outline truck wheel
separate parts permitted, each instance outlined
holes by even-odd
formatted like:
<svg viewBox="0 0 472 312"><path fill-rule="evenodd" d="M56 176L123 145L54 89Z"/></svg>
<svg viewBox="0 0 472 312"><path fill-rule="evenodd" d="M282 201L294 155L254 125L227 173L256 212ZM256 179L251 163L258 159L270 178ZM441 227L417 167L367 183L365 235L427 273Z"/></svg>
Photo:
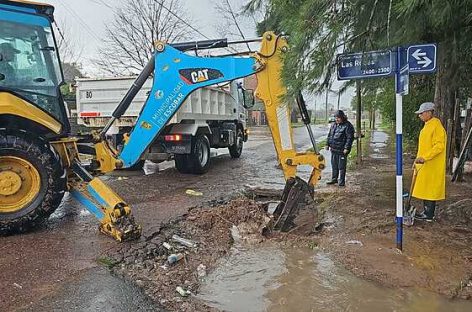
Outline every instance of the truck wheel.
<svg viewBox="0 0 472 312"><path fill-rule="evenodd" d="M241 129L238 129L237 131L236 142L234 145L228 147L231 158L238 158L241 156L243 148L244 139L244 135Z"/></svg>
<svg viewBox="0 0 472 312"><path fill-rule="evenodd" d="M204 135L201 134L196 136L195 140L195 144L193 146L192 153L188 156L190 161L191 167L191 173L198 174L202 174L208 171L209 166L210 162L210 144L208 138Z"/></svg>
<svg viewBox="0 0 472 312"><path fill-rule="evenodd" d="M31 138L31 133L27 134L24 130L10 131L0 128L0 234L7 234L15 232L22 232L37 225L45 220L54 212L61 202L66 188L66 173L61 163L61 159L48 142L41 138Z"/></svg>
<svg viewBox="0 0 472 312"><path fill-rule="evenodd" d="M187 174L192 172L191 163L191 162L187 154L175 154L174 157L175 166L177 170L181 173Z"/></svg>

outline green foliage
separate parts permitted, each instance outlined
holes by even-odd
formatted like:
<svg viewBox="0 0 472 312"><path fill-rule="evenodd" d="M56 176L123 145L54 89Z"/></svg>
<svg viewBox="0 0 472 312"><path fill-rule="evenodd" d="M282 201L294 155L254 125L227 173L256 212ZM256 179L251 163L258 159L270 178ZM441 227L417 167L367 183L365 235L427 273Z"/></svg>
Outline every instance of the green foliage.
<svg viewBox="0 0 472 312"><path fill-rule="evenodd" d="M109 269L111 269L119 263L114 259L111 258L107 256L103 256L96 259L97 263L102 265L108 268Z"/></svg>
<svg viewBox="0 0 472 312"><path fill-rule="evenodd" d="M422 127L422 123L414 112L416 111L421 103L433 101L434 95L434 77L428 76L410 76L410 91L408 95L403 97L403 132L405 139L415 143ZM395 82L393 78L384 78L366 81L363 81L362 88L362 104L364 110L368 110L372 107L380 111L385 122L393 126L396 118L395 97L395 93L394 86ZM354 110L357 104L356 95L352 100L351 105Z"/></svg>
<svg viewBox="0 0 472 312"><path fill-rule="evenodd" d="M247 6L254 10L266 5L268 13L265 20L259 26L258 31L274 30L289 34L290 51L284 60L283 78L290 91L305 90L317 93L329 88L336 75L336 54L344 52L355 52L384 49L395 46L426 42L435 42L439 44L438 55L439 72L435 86L434 76L411 76L410 94L404 97L404 133L407 138L415 139L421 126L413 112L422 101L439 101L438 106L444 112L451 112L451 99L456 94L464 99L470 96L472 81L472 13L472 0L339 0L335 1L317 0L250 0ZM394 104L395 100L393 79L375 79L363 82L363 109L378 108L389 122L393 121L395 116ZM435 92L435 88L441 91L441 86L448 86L441 92ZM436 100L434 94L441 94Z"/></svg>

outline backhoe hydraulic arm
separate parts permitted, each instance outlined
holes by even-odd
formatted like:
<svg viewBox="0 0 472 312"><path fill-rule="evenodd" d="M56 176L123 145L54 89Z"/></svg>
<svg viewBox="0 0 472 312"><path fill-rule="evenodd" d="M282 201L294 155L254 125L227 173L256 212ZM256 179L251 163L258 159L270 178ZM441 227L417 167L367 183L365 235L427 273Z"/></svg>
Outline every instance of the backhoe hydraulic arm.
<svg viewBox="0 0 472 312"><path fill-rule="evenodd" d="M118 168L129 167L135 164L181 106L186 98L196 89L245 77L253 74L257 75L258 85L255 94L264 102L266 114L276 150L287 184L280 207L276 212L282 229L286 221L295 211L296 202L302 192L312 189L319 179L324 165L324 158L317 152L303 98L299 97L297 101L314 146L314 152L297 152L294 145L290 117L290 110L286 96L286 89L281 79L282 55L289 51L286 39L271 32L266 32L262 38L260 52L252 53L247 56L199 57L186 54L183 51L224 47L229 43L224 39L176 44L172 45L159 41L155 45L156 52L113 113L113 117L104 129L94 136L98 171L104 173ZM105 134L114 121L122 116L146 80L152 73L154 77L153 86L134 127L125 137L123 149L119 153L108 144ZM308 183L297 177L297 165L310 165L313 169ZM92 184L93 180L84 183Z"/></svg>

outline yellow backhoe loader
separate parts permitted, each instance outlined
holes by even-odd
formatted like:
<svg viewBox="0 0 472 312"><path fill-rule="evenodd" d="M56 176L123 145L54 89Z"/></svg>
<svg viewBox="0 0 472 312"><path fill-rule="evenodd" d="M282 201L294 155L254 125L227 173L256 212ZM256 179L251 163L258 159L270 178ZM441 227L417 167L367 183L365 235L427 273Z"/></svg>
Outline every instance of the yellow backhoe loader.
<svg viewBox="0 0 472 312"><path fill-rule="evenodd" d="M263 101L277 154L287 183L281 202L275 213L277 218L276 227L283 229L289 227L300 195L313 189L324 167L324 159L317 151L303 98L299 94L297 102L316 151L299 153L295 150L290 121L290 112L285 98L286 90L280 78L282 54L289 52L286 39L269 32L257 40L261 42L260 52L237 56L199 57L186 54L187 51L225 47L232 43L224 39L172 44L160 41L155 43L155 53L113 113L111 119L105 128L85 138L70 136L70 128L60 87L63 83L63 76L53 29L52 28L54 6L26 1L0 1L0 234L6 234L24 231L47 219L60 204L65 192L69 192L100 220L100 230L120 241L140 236L141 228L135 222L128 204L108 187L98 176L114 170L133 166L156 138L188 96L196 89L233 80L255 74L259 83L254 94ZM115 121L122 116L139 90L152 74L155 82L133 129L125 135L123 148L118 151L107 141L105 134ZM181 160L181 165L192 166L198 172L205 156L209 154L210 143L206 133L201 133L187 142L195 156ZM228 121L220 138L236 151L244 137L237 125ZM80 161L78 146L84 142L94 145L92 164L86 168ZM296 177L297 165L309 164L314 168L308 182ZM241 90L246 104L253 104L253 91Z"/></svg>

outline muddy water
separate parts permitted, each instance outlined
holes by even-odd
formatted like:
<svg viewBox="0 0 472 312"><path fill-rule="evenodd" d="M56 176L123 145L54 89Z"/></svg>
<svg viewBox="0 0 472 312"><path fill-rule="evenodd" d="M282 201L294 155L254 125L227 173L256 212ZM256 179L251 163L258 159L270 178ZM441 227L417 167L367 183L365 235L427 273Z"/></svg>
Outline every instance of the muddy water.
<svg viewBox="0 0 472 312"><path fill-rule="evenodd" d="M236 250L211 273L203 284L199 297L206 301L211 306L227 311L373 311L413 311L418 312L425 311L444 311L453 312L472 311L472 303L464 301L449 301L433 294L417 290L390 289L384 288L356 277L346 270L336 265L327 254L307 249L287 249L281 250L275 247L265 247L256 249Z"/></svg>

